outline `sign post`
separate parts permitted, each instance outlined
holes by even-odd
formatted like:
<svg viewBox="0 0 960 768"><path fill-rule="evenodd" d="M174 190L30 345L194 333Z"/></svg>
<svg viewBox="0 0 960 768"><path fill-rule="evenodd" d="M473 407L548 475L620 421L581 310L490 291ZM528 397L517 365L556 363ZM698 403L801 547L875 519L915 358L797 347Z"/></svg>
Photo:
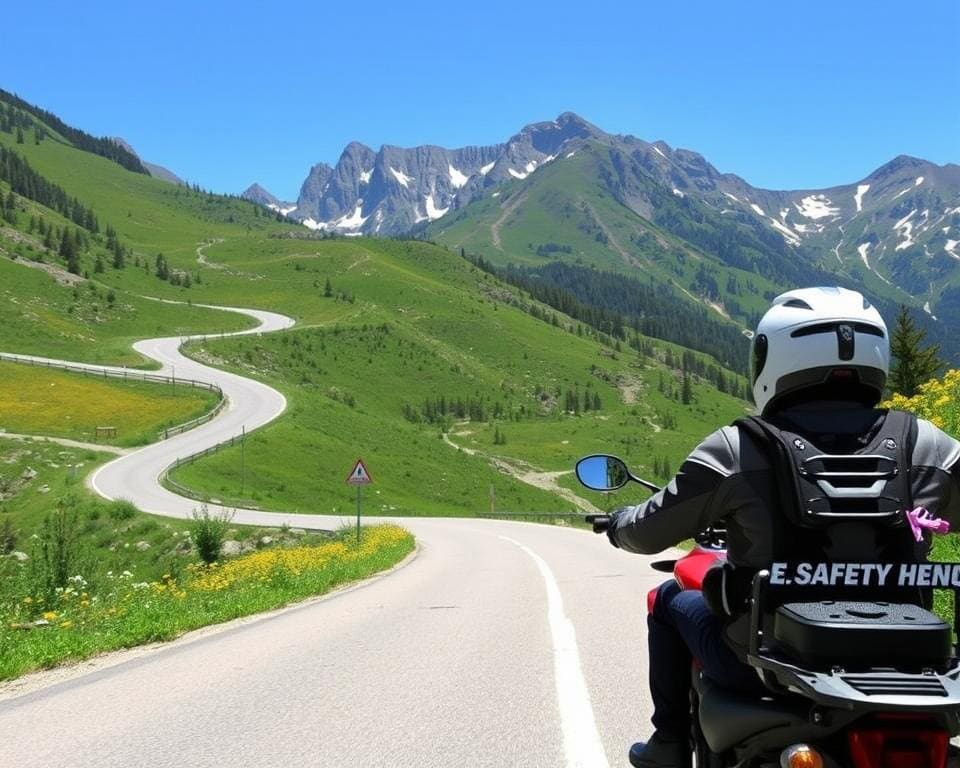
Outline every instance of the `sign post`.
<svg viewBox="0 0 960 768"><path fill-rule="evenodd" d="M358 458L350 474L346 480L346 484L356 486L357 492L357 525L356 529L357 541L359 547L361 535L361 497L362 487L373 482L371 477L362 459Z"/></svg>

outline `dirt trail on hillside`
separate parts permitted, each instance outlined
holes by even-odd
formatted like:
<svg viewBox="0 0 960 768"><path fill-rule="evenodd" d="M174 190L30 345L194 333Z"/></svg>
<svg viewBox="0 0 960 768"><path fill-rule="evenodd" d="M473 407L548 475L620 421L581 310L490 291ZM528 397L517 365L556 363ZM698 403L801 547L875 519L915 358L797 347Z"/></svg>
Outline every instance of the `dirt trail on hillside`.
<svg viewBox="0 0 960 768"><path fill-rule="evenodd" d="M503 248L500 233L500 229L507 219L527 198L528 194L524 192L516 195L507 202L506 206L502 208L502 214L491 226L491 234L494 246L502 252Z"/></svg>
<svg viewBox="0 0 960 768"><path fill-rule="evenodd" d="M89 450L117 455L126 455L135 449L127 449L114 446L76 441L71 439L4 432L0 431L0 439L11 439L26 442L53 443L68 447L80 449Z"/></svg>
<svg viewBox="0 0 960 768"><path fill-rule="evenodd" d="M599 217L591 204L586 203L587 207L591 214L594 220L606 237L609 243L628 266L639 268L644 266L643 262L631 254L620 244L604 221Z"/></svg>
<svg viewBox="0 0 960 768"><path fill-rule="evenodd" d="M216 270L222 271L229 275L236 277L253 280L260 280L265 279L265 275L248 272L232 269L226 265L208 261L205 252L210 246L225 242L224 238L214 238L199 244L196 250L198 264Z"/></svg>
<svg viewBox="0 0 960 768"><path fill-rule="evenodd" d="M471 456L479 456L485 458L502 473L531 486L560 496L581 510L588 513L603 514L603 512L589 501L578 496L572 491L559 485L557 481L559 477L572 474L572 470L554 471L543 471L525 463L496 456L489 455L477 450L458 445L451 440L448 434L444 432L442 440L450 446Z"/></svg>
<svg viewBox="0 0 960 768"><path fill-rule="evenodd" d="M31 260L20 257L16 254L9 254L4 248L0 247L0 256L11 259L12 263L46 272L60 284L70 286L84 281L84 277L69 272L58 264ZM43 255L49 255L55 258L55 253L45 248L40 240L22 233L9 227L0 227L0 235L14 242L25 244L36 249Z"/></svg>
<svg viewBox="0 0 960 768"><path fill-rule="evenodd" d="M221 264L208 262L206 256L205 251L209 246L224 242L223 238L215 238L199 245L196 249L197 261L200 264L216 270L226 270L226 266Z"/></svg>

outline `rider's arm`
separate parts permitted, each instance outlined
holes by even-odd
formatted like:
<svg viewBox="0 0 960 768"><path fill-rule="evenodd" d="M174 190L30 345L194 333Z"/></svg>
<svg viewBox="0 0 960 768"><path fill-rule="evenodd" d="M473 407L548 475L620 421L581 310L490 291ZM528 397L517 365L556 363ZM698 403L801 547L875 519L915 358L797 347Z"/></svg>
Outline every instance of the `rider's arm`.
<svg viewBox="0 0 960 768"><path fill-rule="evenodd" d="M911 482L915 506L924 506L939 517L950 522L953 532L960 532L960 443L926 420L918 419L918 430L911 465Z"/></svg>
<svg viewBox="0 0 960 768"><path fill-rule="evenodd" d="M719 519L724 511L723 501L727 495L724 490L725 482L739 471L738 431L731 427L726 427L708 436L684 461L677 474L665 488L640 505L622 509L615 519L614 525L608 535L613 543L630 552L653 554L691 537Z"/></svg>

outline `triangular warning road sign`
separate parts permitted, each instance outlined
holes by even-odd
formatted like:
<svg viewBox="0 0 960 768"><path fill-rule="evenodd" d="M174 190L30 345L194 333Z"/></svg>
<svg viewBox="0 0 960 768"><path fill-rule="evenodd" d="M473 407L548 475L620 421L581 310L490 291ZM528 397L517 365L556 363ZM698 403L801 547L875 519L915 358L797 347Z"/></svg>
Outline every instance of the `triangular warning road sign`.
<svg viewBox="0 0 960 768"><path fill-rule="evenodd" d="M352 471L346 480L346 484L357 485L365 485L373 482L362 460L363 459L358 459Z"/></svg>

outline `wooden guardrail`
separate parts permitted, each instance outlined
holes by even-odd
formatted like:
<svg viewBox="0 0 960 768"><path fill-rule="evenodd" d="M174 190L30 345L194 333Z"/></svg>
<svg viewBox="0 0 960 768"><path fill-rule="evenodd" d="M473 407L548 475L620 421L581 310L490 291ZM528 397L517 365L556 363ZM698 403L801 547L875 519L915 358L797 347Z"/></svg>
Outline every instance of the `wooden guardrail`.
<svg viewBox="0 0 960 768"><path fill-rule="evenodd" d="M587 513L585 512L496 512L492 513L488 512L476 513L476 517L487 519L543 519L576 518L582 520Z"/></svg>

